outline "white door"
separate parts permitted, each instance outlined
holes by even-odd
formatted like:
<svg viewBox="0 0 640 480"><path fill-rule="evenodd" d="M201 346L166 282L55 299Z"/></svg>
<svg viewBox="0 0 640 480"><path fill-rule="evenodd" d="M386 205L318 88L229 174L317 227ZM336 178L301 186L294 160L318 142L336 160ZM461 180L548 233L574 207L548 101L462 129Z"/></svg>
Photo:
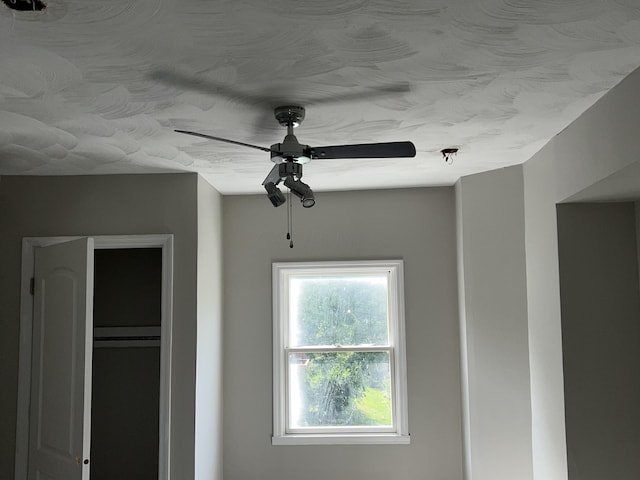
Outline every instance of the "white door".
<svg viewBox="0 0 640 480"><path fill-rule="evenodd" d="M32 343L32 362L28 480L89 480L91 376L93 317L93 238L83 238L65 243L35 248L34 314Z"/></svg>

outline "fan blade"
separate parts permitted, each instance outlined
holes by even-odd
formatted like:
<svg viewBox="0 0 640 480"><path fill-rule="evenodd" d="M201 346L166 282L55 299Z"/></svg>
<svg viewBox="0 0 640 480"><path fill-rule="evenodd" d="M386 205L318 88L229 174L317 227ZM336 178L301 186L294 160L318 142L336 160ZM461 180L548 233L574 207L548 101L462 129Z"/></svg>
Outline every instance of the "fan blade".
<svg viewBox="0 0 640 480"><path fill-rule="evenodd" d="M313 84L305 88L298 90L287 84L261 92L256 93L253 89L242 88L216 81L204 75L194 74L181 71L173 67L155 67L148 75L148 78L179 89L196 91L216 97L228 99L234 103L241 103L254 110L264 112L257 116L253 125L257 132L264 129L273 130L279 128L273 117L273 109L282 105L302 105L307 107L317 105L343 104L347 102L365 101L371 99L395 97L402 98L402 95L411 91L411 85L407 82L399 82L375 86L345 87L343 91L334 86Z"/></svg>
<svg viewBox="0 0 640 480"><path fill-rule="evenodd" d="M242 102L251 107L262 106L267 107L269 124L273 122L272 109L280 105L292 104L313 105L342 103L350 101L357 101L411 92L411 85L407 82L398 82L385 85L362 87L356 90L350 87L347 91L330 93L326 90L337 90L337 88L318 86L312 86L301 92L292 92L290 88L283 86L275 91L260 93L256 93L251 90L244 90L231 85L216 81L201 75L182 72L174 68L164 67L159 67L152 70L148 75L151 79L183 89L193 90L212 95L217 95L235 102ZM321 91L318 93L314 92L314 88Z"/></svg>
<svg viewBox="0 0 640 480"><path fill-rule="evenodd" d="M362 158L388 158L413 157L417 154L414 144L408 140L404 142L394 142L346 145L315 147L310 149L311 158L324 159L339 159Z"/></svg>
<svg viewBox="0 0 640 480"><path fill-rule="evenodd" d="M252 148L261 150L267 152L273 152L270 148L263 147L241 142L223 138L200 133L182 130L177 130L176 128L175 132L186 134L212 140L220 141L237 145L244 146ZM280 153L279 151L275 153Z"/></svg>

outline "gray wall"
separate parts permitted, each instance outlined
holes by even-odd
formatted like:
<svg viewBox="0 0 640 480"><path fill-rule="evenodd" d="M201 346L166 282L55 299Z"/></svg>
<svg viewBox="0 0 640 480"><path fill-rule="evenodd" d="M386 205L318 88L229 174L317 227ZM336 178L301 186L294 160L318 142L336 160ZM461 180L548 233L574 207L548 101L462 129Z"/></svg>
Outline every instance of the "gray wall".
<svg viewBox="0 0 640 480"><path fill-rule="evenodd" d="M175 237L174 266L174 306L172 408L172 447L171 472L174 478L193 478L196 331L197 174L163 175L100 176L80 177L2 177L0 184L0 364L0 459L0 478L7 479L13 478L15 443L18 361L21 238L28 236L174 233Z"/></svg>
<svg viewBox="0 0 640 480"><path fill-rule="evenodd" d="M527 259L527 280L529 319L534 449L534 471L536 480L567 479L567 467L564 425L564 400L560 324L560 300L557 239L556 204L637 163L640 149L640 137L634 132L640 121L640 104L636 99L640 81L640 69L637 69L546 145L523 166L525 189L525 228Z"/></svg>
<svg viewBox="0 0 640 480"><path fill-rule="evenodd" d="M198 249L197 327L196 386L196 422L194 459L195 463L195 478L199 480L216 480L222 478L222 305L222 196L201 177L198 177Z"/></svg>
<svg viewBox="0 0 640 480"><path fill-rule="evenodd" d="M563 480L567 478L567 469L562 356L561 319L556 225L555 158L548 156L523 165L524 185L524 225L527 279L527 301L529 344L529 375L531 382L531 405L533 468L534 478L538 480Z"/></svg>
<svg viewBox="0 0 640 480"><path fill-rule="evenodd" d="M606 478L629 480L640 478L640 362L640 292L638 286L638 262L634 205L630 203L610 203L606 204L567 204L558 206L558 243L559 247L567 440L570 479L595 480Z"/></svg>
<svg viewBox="0 0 640 480"><path fill-rule="evenodd" d="M517 166L486 173L464 177L457 184L458 248L459 278L461 295L460 312L462 359L464 385L465 476L477 480L533 479L532 464L531 398L529 370L526 264L524 236L524 205L522 168Z"/></svg>
<svg viewBox="0 0 640 480"><path fill-rule="evenodd" d="M153 479L158 477L158 441L160 354L160 348L156 346L143 348L95 348L93 355L92 381L91 450L91 480L130 480Z"/></svg>
<svg viewBox="0 0 640 480"><path fill-rule="evenodd" d="M459 349L457 313L456 252L454 188L318 193L316 207L303 210L297 201L294 207L294 248L290 249L286 240L286 208L274 209L264 195L224 197L224 287L225 309L224 342L224 478L228 480L272 479L283 480L302 478L307 480L384 479L413 480L417 479L460 480L462 476ZM272 446L272 339L271 262L276 261L369 259L402 258L405 264L406 326L407 332L410 445L328 446Z"/></svg>
<svg viewBox="0 0 640 480"><path fill-rule="evenodd" d="M634 204L635 210L636 232L636 244L638 260L638 271L640 277L640 201L636 201ZM639 288L640 286L640 279L639 281Z"/></svg>
<svg viewBox="0 0 640 480"><path fill-rule="evenodd" d="M526 269L526 297L529 363L515 366L519 374L530 378L530 399L521 399L530 405L531 425L530 438L522 437L517 443L531 446L533 464L523 464L521 476L528 478L531 474L535 480L564 480L568 477L565 438L565 424L562 355L556 212L555 205L595 183L638 162L640 137L634 132L640 122L640 103L635 100L640 86L640 69L631 74L573 123L541 149L536 155L522 166L524 192L524 223L519 222L516 235L525 253ZM459 196L458 212L469 208L477 210L494 205L502 190L495 190L495 182L487 180L471 195ZM490 409L479 413L486 437L490 438L500 424L495 422L495 411ZM465 263L482 263L483 249L461 248ZM463 287L460 291L462 305L473 300ZM499 182L502 172L498 171L485 173ZM465 478L476 479L475 471L471 468L466 471ZM506 458L518 445L505 448ZM471 450L479 445L477 441L469 441ZM467 409L474 409L474 404L471 398ZM500 283L485 286L489 291ZM517 273L513 281L521 281ZM507 197L504 201L512 201L513 197ZM467 451L467 461L472 456Z"/></svg>

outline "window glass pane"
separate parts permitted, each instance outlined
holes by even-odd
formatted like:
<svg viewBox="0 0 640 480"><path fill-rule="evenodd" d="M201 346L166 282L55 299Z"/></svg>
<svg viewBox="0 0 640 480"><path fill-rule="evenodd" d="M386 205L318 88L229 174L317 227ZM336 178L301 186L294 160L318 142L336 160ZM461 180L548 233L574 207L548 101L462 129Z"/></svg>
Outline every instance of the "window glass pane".
<svg viewBox="0 0 640 480"><path fill-rule="evenodd" d="M289 382L289 424L291 428L345 426L392 426L391 380L389 352L298 353L288 354Z"/></svg>
<svg viewBox="0 0 640 480"><path fill-rule="evenodd" d="M389 345L388 322L388 276L382 273L371 275L358 275L304 276L292 277L290 281L290 303L289 346L344 345Z"/></svg>

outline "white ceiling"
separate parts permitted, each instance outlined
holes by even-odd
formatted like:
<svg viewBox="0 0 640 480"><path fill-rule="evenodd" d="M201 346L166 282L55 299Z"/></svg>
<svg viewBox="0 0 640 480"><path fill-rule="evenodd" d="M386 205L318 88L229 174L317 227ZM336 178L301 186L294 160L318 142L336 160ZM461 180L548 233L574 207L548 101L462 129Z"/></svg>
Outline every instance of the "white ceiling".
<svg viewBox="0 0 640 480"><path fill-rule="evenodd" d="M223 194L257 193L272 164L263 151L176 134L174 128L192 130L262 146L281 142L285 133L272 116L274 106L298 103L307 108L307 118L295 132L300 142L313 146L411 140L419 152L414 159L316 160L305 166L304 179L316 191L349 189L449 185L464 175L523 162L640 64L640 0L544 0L377 0L47 0L45 12L14 12L0 2L0 174L44 175L198 171ZM461 148L452 166L444 163L439 150L453 146Z"/></svg>

